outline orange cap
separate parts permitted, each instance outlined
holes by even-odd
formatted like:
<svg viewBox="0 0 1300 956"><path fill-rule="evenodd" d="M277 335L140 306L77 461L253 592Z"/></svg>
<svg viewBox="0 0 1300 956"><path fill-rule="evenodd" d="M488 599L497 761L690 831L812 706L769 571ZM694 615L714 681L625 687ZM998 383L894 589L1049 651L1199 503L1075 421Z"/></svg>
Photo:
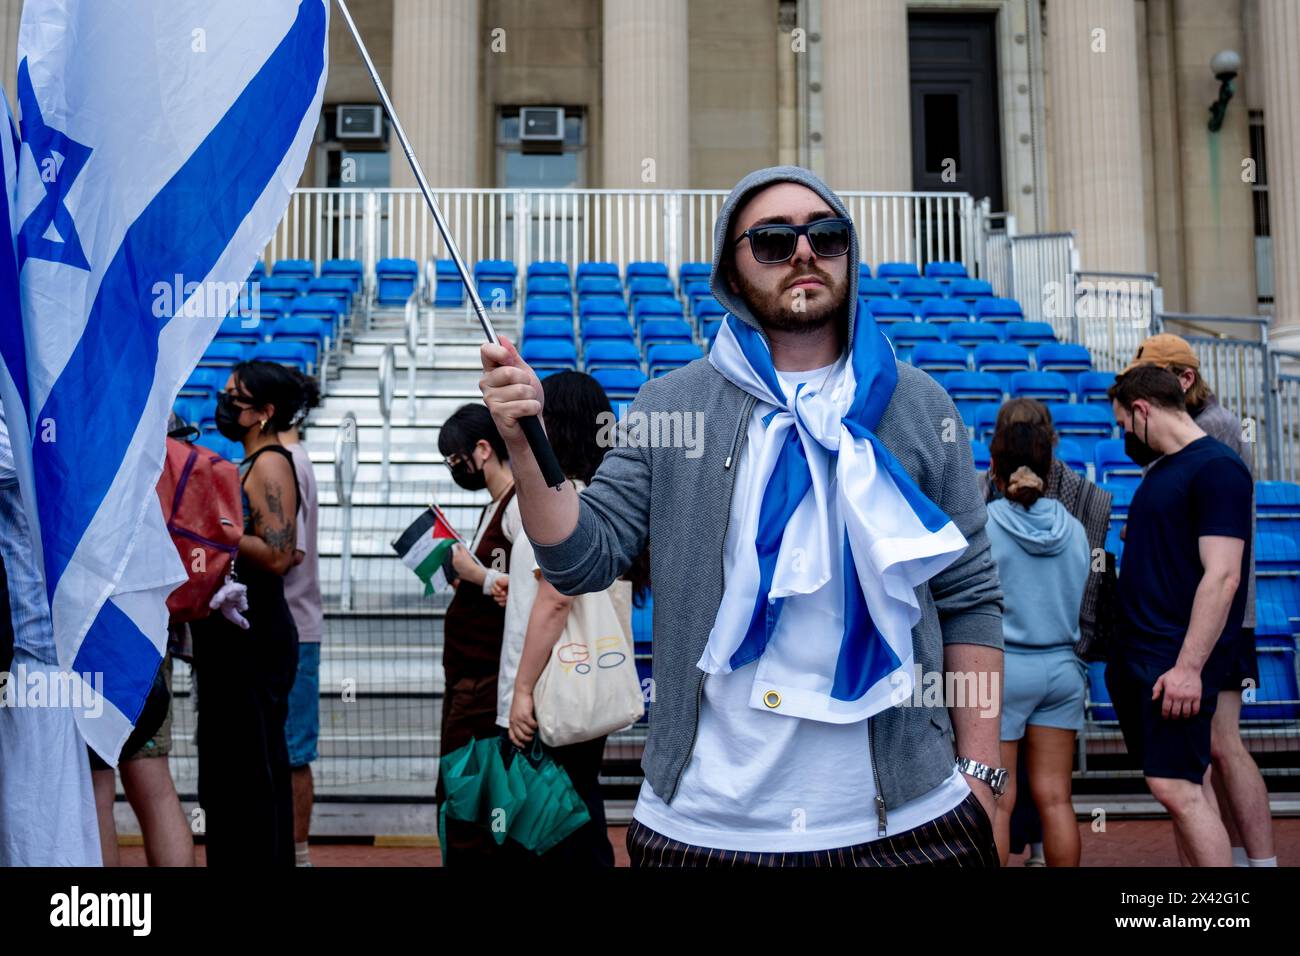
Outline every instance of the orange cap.
<svg viewBox="0 0 1300 956"><path fill-rule="evenodd" d="M1199 369L1199 359L1186 341L1177 335L1165 333L1149 337L1139 347L1133 359L1125 370L1125 374L1138 366L1154 365L1166 368L1176 366L1184 368Z"/></svg>

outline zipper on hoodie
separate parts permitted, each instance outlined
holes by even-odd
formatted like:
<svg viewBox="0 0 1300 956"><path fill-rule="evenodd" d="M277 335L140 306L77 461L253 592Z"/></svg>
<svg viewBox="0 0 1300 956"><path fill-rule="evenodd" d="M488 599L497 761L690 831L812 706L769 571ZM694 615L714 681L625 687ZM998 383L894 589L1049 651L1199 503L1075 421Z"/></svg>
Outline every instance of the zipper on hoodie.
<svg viewBox="0 0 1300 956"><path fill-rule="evenodd" d="M724 462L724 470L730 470L740 450L747 432L747 424L751 417L757 400L754 396L748 396L728 455ZM672 791L664 802L670 803L677 792L681 779L692 755L697 738L705 675L701 675L697 682L696 709L692 736L686 758L677 774ZM721 559L720 580L725 591L726 534L729 528L731 501L734 496L734 476L724 512L723 545Z"/></svg>
<svg viewBox="0 0 1300 956"><path fill-rule="evenodd" d="M885 806L885 795L880 792L880 766L876 761L876 719L872 717L867 717L867 752L871 761L871 776L876 782L876 820L880 825L880 835L885 836L889 831L889 818Z"/></svg>

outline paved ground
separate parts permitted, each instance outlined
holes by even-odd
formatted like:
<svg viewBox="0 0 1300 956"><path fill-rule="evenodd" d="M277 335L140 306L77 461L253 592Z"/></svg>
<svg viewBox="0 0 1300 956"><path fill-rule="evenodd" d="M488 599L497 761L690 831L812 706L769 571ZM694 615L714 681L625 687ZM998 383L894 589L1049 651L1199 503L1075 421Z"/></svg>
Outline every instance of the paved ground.
<svg viewBox="0 0 1300 956"><path fill-rule="evenodd" d="M1094 833L1090 827L1083 828L1083 863L1088 866L1133 867L1177 866L1170 823L1162 820L1123 820L1109 822L1106 833ZM312 859L316 866L355 867L425 867L440 865L439 851L433 847L400 847L355 843L351 844L327 843L312 846ZM1275 834L1280 866L1300 866L1300 818L1275 819ZM624 827L610 827L609 832L619 866L628 866ZM127 845L122 848L123 865L145 866L143 847ZM1022 856L1011 860L1011 866L1024 865ZM203 847L198 847L199 864L203 863Z"/></svg>

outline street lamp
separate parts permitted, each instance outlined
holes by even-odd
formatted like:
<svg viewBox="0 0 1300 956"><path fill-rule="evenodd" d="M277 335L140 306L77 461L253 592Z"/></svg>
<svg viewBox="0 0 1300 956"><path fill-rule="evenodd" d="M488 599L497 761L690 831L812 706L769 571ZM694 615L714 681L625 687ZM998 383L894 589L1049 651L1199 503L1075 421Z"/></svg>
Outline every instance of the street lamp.
<svg viewBox="0 0 1300 956"><path fill-rule="evenodd" d="M1241 66L1241 57L1235 50L1222 50L1214 56L1211 63L1212 72L1220 82L1219 96L1216 102L1210 106L1211 117L1209 123L1210 132L1218 132L1222 127L1228 106L1235 93L1233 82L1239 74Z"/></svg>

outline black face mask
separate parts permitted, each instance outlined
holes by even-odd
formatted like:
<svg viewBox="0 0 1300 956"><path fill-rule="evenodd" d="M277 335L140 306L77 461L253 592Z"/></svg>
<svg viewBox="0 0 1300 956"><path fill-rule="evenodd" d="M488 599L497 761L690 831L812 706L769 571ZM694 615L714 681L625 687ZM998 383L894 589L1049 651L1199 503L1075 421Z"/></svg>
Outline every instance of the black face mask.
<svg viewBox="0 0 1300 956"><path fill-rule="evenodd" d="M454 482L460 487L469 491L480 491L486 488L486 476L482 470L471 470L472 456L467 456L465 459L450 467L451 474Z"/></svg>
<svg viewBox="0 0 1300 956"><path fill-rule="evenodd" d="M236 442L241 442L250 427L239 424L239 419L244 410L237 407L234 403L233 397L225 393L218 394L215 421L219 433L229 440Z"/></svg>
<svg viewBox="0 0 1300 956"><path fill-rule="evenodd" d="M1141 467L1145 468L1160 458L1162 454L1150 447L1145 440L1138 438L1136 432L1132 430L1125 430L1125 452L1129 458ZM1149 438L1149 418L1144 431Z"/></svg>

